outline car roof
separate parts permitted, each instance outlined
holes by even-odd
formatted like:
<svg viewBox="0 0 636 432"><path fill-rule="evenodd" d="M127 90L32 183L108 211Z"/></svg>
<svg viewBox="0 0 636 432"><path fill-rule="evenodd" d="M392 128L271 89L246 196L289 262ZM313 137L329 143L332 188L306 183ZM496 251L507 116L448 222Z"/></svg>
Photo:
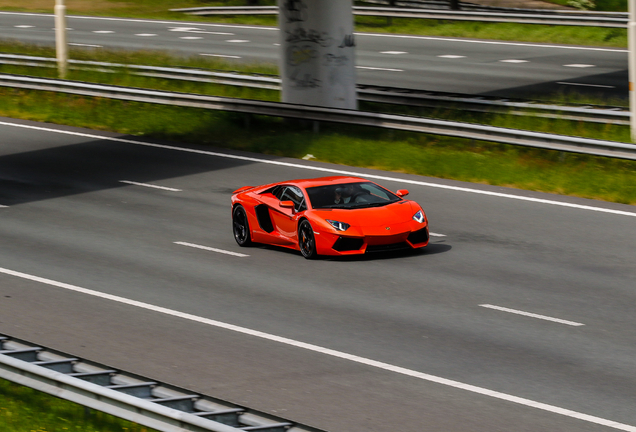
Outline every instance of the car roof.
<svg viewBox="0 0 636 432"><path fill-rule="evenodd" d="M335 184L350 183L354 182L369 181L365 179L360 177L346 176L328 176L330 177L325 177L309 179L301 179L283 182L278 183L281 184L291 184L305 188Z"/></svg>

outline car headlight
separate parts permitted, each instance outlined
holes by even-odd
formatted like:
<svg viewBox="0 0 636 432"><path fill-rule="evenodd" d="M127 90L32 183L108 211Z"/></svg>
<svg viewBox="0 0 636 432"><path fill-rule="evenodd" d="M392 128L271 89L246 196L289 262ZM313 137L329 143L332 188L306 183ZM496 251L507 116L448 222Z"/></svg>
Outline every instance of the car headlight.
<svg viewBox="0 0 636 432"><path fill-rule="evenodd" d="M422 223L425 221L425 217L423 212L420 209L418 212L417 211L413 217L413 220L417 221L418 223Z"/></svg>
<svg viewBox="0 0 636 432"><path fill-rule="evenodd" d="M350 226L351 225L342 222L331 220L326 220L330 225L338 231L346 231Z"/></svg>

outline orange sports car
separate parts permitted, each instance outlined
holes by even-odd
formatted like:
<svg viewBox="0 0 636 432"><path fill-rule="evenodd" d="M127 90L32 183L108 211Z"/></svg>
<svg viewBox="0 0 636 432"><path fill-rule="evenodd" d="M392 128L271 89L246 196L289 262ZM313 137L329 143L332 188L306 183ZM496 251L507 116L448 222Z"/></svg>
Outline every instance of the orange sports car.
<svg viewBox="0 0 636 432"><path fill-rule="evenodd" d="M299 250L305 258L311 259L321 255L351 255L405 248L415 249L425 247L429 242L428 220L421 206L414 201L403 199L410 192L399 189L395 194L373 182L357 177L333 176L320 178L287 181L260 186L245 186L235 191L232 196L232 216L234 237L240 246L246 246L253 242L275 245Z"/></svg>

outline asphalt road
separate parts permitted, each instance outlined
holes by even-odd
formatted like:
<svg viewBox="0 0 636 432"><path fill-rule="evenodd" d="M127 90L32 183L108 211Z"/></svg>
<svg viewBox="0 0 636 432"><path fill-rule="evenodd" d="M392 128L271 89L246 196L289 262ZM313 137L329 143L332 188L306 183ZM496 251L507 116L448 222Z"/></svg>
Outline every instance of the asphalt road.
<svg viewBox="0 0 636 432"><path fill-rule="evenodd" d="M406 431L484 432L503 431L636 431L636 355L634 306L636 302L636 209L631 206L305 161L238 153L183 144L157 145L111 134L0 118L0 206L0 309L0 334L6 334L333 432ZM428 213L434 238L423 252L344 259L304 260L299 253L270 247L238 248L230 231L230 192L241 186L334 174L341 171L358 172L394 190L407 188Z"/></svg>
<svg viewBox="0 0 636 432"><path fill-rule="evenodd" d="M356 37L358 83L467 94L541 99L542 95L570 91L606 98L610 97L628 99L628 81L627 50L617 48L603 48L445 38L357 33ZM168 50L183 55L207 55L243 62L277 63L279 55L279 34L277 28L126 19L79 17L70 16L68 20L70 44L91 49L114 48L125 49L157 49ZM0 12L0 38L54 46L54 21L51 15Z"/></svg>

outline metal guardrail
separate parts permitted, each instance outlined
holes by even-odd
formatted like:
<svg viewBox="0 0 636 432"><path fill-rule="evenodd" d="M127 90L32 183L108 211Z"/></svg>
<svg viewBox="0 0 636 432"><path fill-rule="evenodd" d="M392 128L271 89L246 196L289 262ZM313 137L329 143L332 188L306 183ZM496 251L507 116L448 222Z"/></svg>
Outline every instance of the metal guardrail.
<svg viewBox="0 0 636 432"><path fill-rule="evenodd" d="M636 160L636 145L625 143L559 135L425 118L394 115L330 108L199 95L91 84L69 81L33 78L21 76L0 75L0 86L7 87L56 92L129 101L228 111L269 116L360 125L462 138L489 142L493 142L618 158Z"/></svg>
<svg viewBox="0 0 636 432"><path fill-rule="evenodd" d="M568 14L514 12L480 11L456 11L436 9L417 9L378 7L353 7L353 15L366 16L375 16L391 18L405 18L492 22L573 26L585 26L615 28L626 28L628 21L627 17L622 16L610 16L594 14L584 15L580 13ZM203 7L170 9L174 12L181 12L192 15L204 16L225 14L230 15L278 15L278 6L229 7Z"/></svg>
<svg viewBox="0 0 636 432"><path fill-rule="evenodd" d="M397 88L393 87L366 85L358 85L357 95L360 100L372 102L436 108L460 109L481 112L499 112L504 114L558 118L568 120L629 125L631 113L627 109L620 107L605 107L584 105L576 106L560 106L537 102L496 98ZM280 78L273 76L245 75L227 72L215 72L203 70L118 64L91 61L69 60L72 69L86 69L112 73L114 68L127 68L137 75L168 79L213 83L273 90L280 90L281 82ZM52 58L6 54L0 54L0 64L5 64L38 67L57 67L56 59Z"/></svg>
<svg viewBox="0 0 636 432"><path fill-rule="evenodd" d="M494 6L460 1L460 10L500 11L503 12L517 12L543 14L563 15L600 16L623 18L628 19L628 12L598 11L592 11L569 8L559 7L555 4L551 5L556 7L548 9L546 8L537 9ZM429 9L449 9L449 0L397 0L394 7L412 8ZM360 2L378 5L390 6L390 0L363 0Z"/></svg>
<svg viewBox="0 0 636 432"><path fill-rule="evenodd" d="M244 432L248 431L269 432L321 432L319 430L222 401L105 366L4 336L0 336L0 378L103 412L164 432Z"/></svg>

